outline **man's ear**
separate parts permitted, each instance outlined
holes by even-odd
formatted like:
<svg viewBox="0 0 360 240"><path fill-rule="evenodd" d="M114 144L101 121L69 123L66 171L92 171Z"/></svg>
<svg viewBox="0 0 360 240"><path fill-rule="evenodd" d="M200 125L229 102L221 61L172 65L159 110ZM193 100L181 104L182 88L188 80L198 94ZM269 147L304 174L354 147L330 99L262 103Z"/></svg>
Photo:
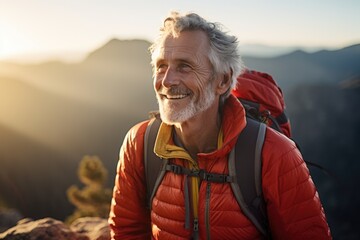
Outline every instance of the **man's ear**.
<svg viewBox="0 0 360 240"><path fill-rule="evenodd" d="M231 82L231 78L232 74L233 73L229 72L222 75L217 87L217 91L219 95L221 95L225 93L230 88Z"/></svg>

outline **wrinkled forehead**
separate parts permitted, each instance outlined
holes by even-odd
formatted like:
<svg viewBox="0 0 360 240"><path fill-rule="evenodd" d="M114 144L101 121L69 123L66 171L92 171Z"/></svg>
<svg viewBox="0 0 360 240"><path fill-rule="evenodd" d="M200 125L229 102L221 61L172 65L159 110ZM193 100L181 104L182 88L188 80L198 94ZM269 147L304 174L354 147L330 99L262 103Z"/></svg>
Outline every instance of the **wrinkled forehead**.
<svg viewBox="0 0 360 240"><path fill-rule="evenodd" d="M152 60L155 61L159 59L163 59L182 58L186 59L191 58L208 58L210 49L209 42L206 34L200 31L189 31L187 32L182 32L179 36L175 37L171 35L167 35L161 42L155 50L152 55Z"/></svg>
<svg viewBox="0 0 360 240"><path fill-rule="evenodd" d="M153 56L155 61L164 60L185 60L189 61L192 59L207 58L208 56L204 53L200 51L201 52L194 51L192 48L177 46L168 47L170 46L165 47L163 46L158 49L157 53Z"/></svg>

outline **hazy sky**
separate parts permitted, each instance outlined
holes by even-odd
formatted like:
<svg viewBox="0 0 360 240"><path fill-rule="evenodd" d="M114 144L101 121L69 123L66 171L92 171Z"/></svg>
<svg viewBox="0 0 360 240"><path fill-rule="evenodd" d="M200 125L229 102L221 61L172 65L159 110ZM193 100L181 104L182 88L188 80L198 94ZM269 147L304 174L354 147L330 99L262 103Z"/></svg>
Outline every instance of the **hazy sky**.
<svg viewBox="0 0 360 240"><path fill-rule="evenodd" d="M0 60L18 56L56 54L73 54L91 51L107 42L110 38L128 39L139 38L151 41L156 37L157 31L164 17L172 10L177 10L183 12L196 12L212 21L222 23L230 32L238 37L241 44L255 43L260 44L282 46L320 46L330 48L341 47L360 42L360 0L207 0L130 0L126 1L120 0L0 0Z"/></svg>

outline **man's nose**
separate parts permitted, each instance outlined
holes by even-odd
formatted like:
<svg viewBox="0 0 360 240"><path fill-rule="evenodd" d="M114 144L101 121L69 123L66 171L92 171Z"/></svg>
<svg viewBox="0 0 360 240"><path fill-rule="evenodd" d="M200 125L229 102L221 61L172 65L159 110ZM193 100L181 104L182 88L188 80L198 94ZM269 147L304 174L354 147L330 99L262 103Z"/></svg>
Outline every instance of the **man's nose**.
<svg viewBox="0 0 360 240"><path fill-rule="evenodd" d="M162 84L165 88L169 88L171 87L179 84L179 78L177 73L176 70L170 67L166 70L166 72L162 80Z"/></svg>

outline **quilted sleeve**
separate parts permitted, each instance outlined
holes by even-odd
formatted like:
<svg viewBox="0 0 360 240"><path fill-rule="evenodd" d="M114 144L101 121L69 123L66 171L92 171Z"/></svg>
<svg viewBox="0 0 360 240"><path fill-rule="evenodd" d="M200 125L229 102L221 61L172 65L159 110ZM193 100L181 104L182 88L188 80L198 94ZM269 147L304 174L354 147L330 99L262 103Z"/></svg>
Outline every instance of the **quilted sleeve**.
<svg viewBox="0 0 360 240"><path fill-rule="evenodd" d="M144 175L143 158L143 140L146 124L141 124L134 127L129 131L125 138L122 146L120 150L119 160L117 168L117 172L111 205L111 209L109 217L109 221L111 232L111 239L150 239L150 216L149 211L146 207L146 191Z"/></svg>
<svg viewBox="0 0 360 240"><path fill-rule="evenodd" d="M292 141L272 131L267 131L267 139L264 144L263 159L263 185L264 197L267 204L267 210L270 228L273 239L331 239L330 231L318 193L310 175L308 168L302 158L301 154Z"/></svg>

